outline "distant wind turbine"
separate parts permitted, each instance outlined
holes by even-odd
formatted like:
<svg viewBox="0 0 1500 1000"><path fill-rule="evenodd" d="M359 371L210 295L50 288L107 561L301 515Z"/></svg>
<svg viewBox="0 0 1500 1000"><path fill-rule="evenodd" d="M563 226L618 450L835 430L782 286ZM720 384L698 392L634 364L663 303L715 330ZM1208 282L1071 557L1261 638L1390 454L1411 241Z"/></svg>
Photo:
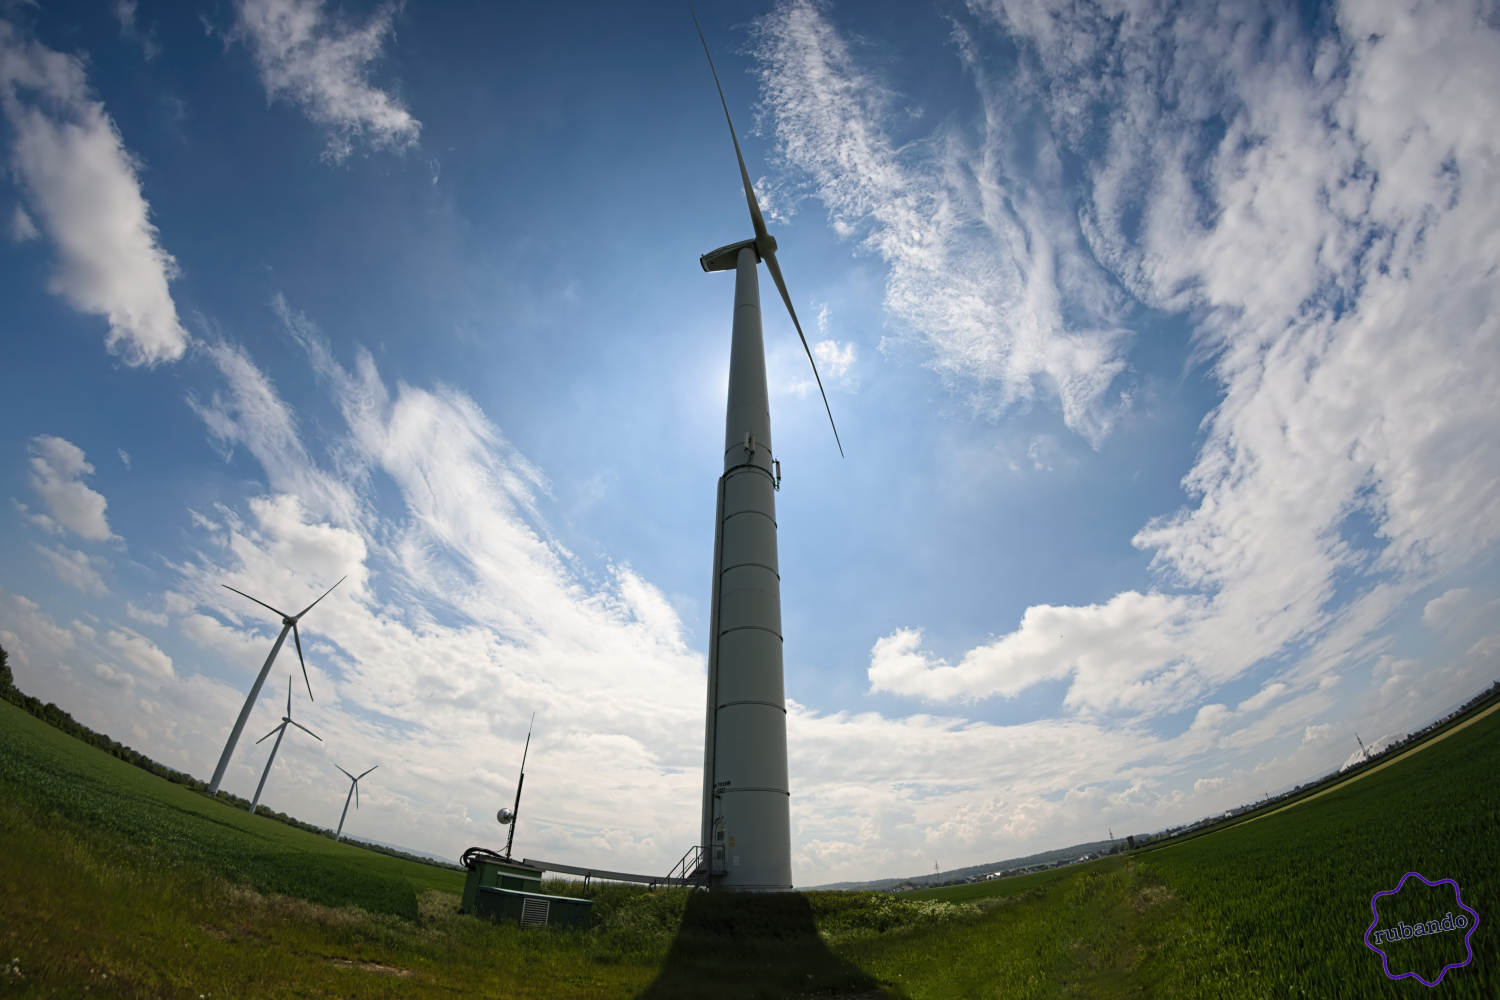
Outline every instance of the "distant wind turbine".
<svg viewBox="0 0 1500 1000"><path fill-rule="evenodd" d="M288 682L288 695L286 713L280 725L258 740L257 745L274 734L276 738L259 782L249 811L253 814L256 810L261 793L285 732L288 725L295 726L322 742L321 738L306 727L294 721L291 716L292 679L289 675Z"/></svg>
<svg viewBox="0 0 1500 1000"><path fill-rule="evenodd" d="M757 266L763 260L788 311L812 367L841 456L843 451L823 387L776 258L777 242L766 230L706 41L694 12L693 16L730 130L754 236L701 256L704 271L734 270L736 274L723 472L718 484L707 694L701 837L707 856L700 872L713 887L786 892L791 886L786 720L774 493L780 486L780 466L772 451Z"/></svg>
<svg viewBox="0 0 1500 1000"><path fill-rule="evenodd" d="M227 585L222 586L281 616L283 627L261 669L238 716L216 767L207 791L211 797L216 794L248 717L274 661L289 631L293 636L310 698L313 699L297 630L297 622L346 579L346 575L297 615L289 615L245 593Z"/></svg>
<svg viewBox="0 0 1500 1000"><path fill-rule="evenodd" d="M375 765L356 776L336 764L335 766L351 780L351 786L345 802L336 833L335 840L340 839L350 799L354 800L356 809L359 809L358 796L358 781L381 765Z"/></svg>

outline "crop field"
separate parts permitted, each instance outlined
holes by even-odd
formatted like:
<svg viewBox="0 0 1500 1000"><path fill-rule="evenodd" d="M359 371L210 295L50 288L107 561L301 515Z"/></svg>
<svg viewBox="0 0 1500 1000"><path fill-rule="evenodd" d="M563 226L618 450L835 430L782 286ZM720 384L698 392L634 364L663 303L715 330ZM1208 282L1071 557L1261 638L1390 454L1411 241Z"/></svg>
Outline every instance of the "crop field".
<svg viewBox="0 0 1500 1000"><path fill-rule="evenodd" d="M520 997L1014 997L1493 998L1500 994L1495 922L1500 913L1500 713L1493 713L1391 764L1291 808L1162 848L1024 876L905 895L823 892L752 898L595 885L595 925L586 931L495 925L456 914L462 874L362 850L249 814L131 767L0 702L0 996L242 997L489 996ZM1453 969L1431 990L1411 980L1391 981L1363 940L1373 893L1392 889L1406 871L1455 880L1478 917L1470 966ZM1390 946L1433 950L1452 946L1452 934Z"/></svg>
<svg viewBox="0 0 1500 1000"><path fill-rule="evenodd" d="M1394 889L1405 872L1417 871L1431 880L1454 878L1466 903L1480 913L1472 965L1448 972L1431 996L1487 998L1500 997L1500 789L1500 713L1492 712L1382 767L1294 806L1200 837L1133 855L1128 866L1187 922L1184 929L1212 959L1196 968L1197 982L1176 984L1181 996L1372 998L1407 996L1427 989L1413 980L1390 981L1362 937L1371 920L1370 899L1378 891ZM924 898L969 901L1016 891L1005 883L1043 885L1050 873L922 892ZM1082 882L1095 881L1106 891L1112 878L1107 861L1075 868L1057 891L1077 893ZM1084 952L1098 947L1079 940Z"/></svg>
<svg viewBox="0 0 1500 1000"><path fill-rule="evenodd" d="M157 870L208 871L263 892L295 894L314 902L357 905L372 911L416 918L418 893L428 889L458 892L462 886L463 874L370 852L260 817L163 780L98 751L6 704L0 704L7 724L0 726L0 787L9 801L26 803L31 817L84 832L97 841L106 857L128 849L131 860Z"/></svg>

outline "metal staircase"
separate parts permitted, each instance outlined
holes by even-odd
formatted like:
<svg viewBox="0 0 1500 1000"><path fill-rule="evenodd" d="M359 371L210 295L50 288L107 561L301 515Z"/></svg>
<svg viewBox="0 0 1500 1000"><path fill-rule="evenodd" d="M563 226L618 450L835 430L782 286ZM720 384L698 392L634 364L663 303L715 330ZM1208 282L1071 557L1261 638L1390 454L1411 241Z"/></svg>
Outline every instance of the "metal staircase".
<svg viewBox="0 0 1500 1000"><path fill-rule="evenodd" d="M708 886L708 876L707 853L702 845L692 845L664 878L664 885L682 884Z"/></svg>

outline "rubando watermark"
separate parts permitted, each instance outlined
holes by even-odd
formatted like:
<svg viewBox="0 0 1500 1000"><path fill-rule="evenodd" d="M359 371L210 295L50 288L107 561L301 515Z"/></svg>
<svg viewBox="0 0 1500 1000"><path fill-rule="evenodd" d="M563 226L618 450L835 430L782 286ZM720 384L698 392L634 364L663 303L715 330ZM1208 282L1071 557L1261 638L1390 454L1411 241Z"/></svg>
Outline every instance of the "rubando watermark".
<svg viewBox="0 0 1500 1000"><path fill-rule="evenodd" d="M1414 978L1428 987L1437 986L1449 970L1467 966L1473 959L1471 939L1479 921L1478 913L1462 902L1459 886L1452 878L1430 881L1417 872L1407 872L1394 889L1377 892L1371 899L1372 922L1364 934L1365 946L1381 955L1383 972L1392 980ZM1397 919L1391 911L1423 906L1432 907L1436 898L1443 899L1444 915L1427 919ZM1453 894L1450 904L1444 892L1440 895L1413 887L1406 899L1397 898L1410 880L1418 880L1428 891L1448 886ZM1431 980L1422 973L1431 968L1438 968ZM1387 914L1383 917L1380 907L1382 899L1386 900Z"/></svg>
<svg viewBox="0 0 1500 1000"><path fill-rule="evenodd" d="M1411 925L1401 922L1395 927L1385 930L1376 930L1370 939L1374 943L1392 943L1398 940L1408 939L1414 936L1464 929L1468 926L1468 918L1461 912L1456 919L1450 910L1442 920L1432 920Z"/></svg>

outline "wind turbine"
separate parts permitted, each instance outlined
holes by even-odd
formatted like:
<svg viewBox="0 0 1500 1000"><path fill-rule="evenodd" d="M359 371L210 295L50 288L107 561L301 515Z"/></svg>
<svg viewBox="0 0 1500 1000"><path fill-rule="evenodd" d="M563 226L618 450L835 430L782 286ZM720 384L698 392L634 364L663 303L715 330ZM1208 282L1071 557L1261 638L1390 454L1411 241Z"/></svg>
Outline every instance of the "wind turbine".
<svg viewBox="0 0 1500 1000"><path fill-rule="evenodd" d="M335 766L351 780L350 792L346 795L346 800L336 833L335 840L340 839L343 826L351 798L355 801L355 808L359 808L358 797L358 781L378 767L378 764L373 766L358 776L354 776L337 764Z"/></svg>
<svg viewBox="0 0 1500 1000"><path fill-rule="evenodd" d="M222 586L281 616L283 627L251 689L235 723L216 767L207 791L211 797L216 794L244 726L277 654L282 646L289 630L293 635L310 700L313 700L297 629L297 622L334 589L346 579L347 575L297 615L289 615L245 593L227 585Z"/></svg>
<svg viewBox="0 0 1500 1000"><path fill-rule="evenodd" d="M288 725L295 726L322 742L321 738L301 724L294 721L291 716L292 679L289 675L288 682L288 694L286 714L283 718L282 723L255 742L260 743L274 734L276 738L259 782L249 811L253 814L256 810L261 793L285 732Z"/></svg>
<svg viewBox="0 0 1500 1000"><path fill-rule="evenodd" d="M736 275L723 473L718 482L707 694L701 840L708 855L701 870L711 887L783 892L791 889L789 806L783 664L774 493L780 485L780 467L772 452L757 267L764 261L796 328L818 384L841 456L842 448L823 387L775 256L777 242L766 230L707 43L694 13L693 17L731 133L754 236L703 255L699 260L704 272L734 269Z"/></svg>

